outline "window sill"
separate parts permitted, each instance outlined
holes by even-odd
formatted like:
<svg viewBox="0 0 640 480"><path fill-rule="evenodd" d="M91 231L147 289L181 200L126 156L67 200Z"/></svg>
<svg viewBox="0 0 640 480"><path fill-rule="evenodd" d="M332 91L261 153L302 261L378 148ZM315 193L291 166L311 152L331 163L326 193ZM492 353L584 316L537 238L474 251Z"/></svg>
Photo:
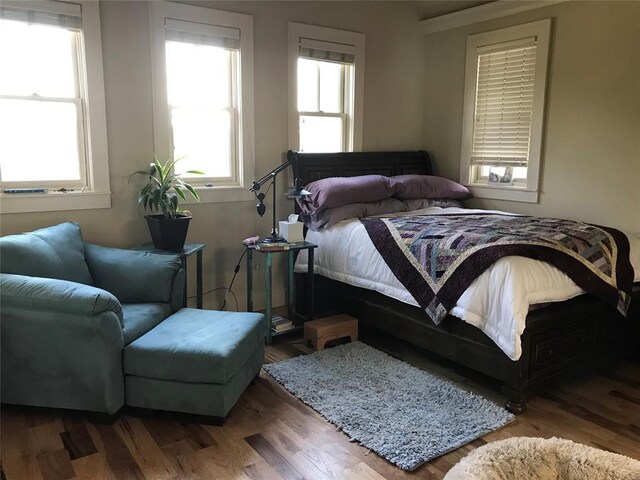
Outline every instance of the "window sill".
<svg viewBox="0 0 640 480"><path fill-rule="evenodd" d="M51 193L33 194L8 194L0 193L0 214L17 213L76 210L111 208L111 192L69 192L65 193L57 192L49 192Z"/></svg>
<svg viewBox="0 0 640 480"><path fill-rule="evenodd" d="M475 198L481 198L503 200L530 203L538 203L539 197L539 192L535 191L530 191L523 187L502 187L483 184L468 184L467 186L470 190Z"/></svg>
<svg viewBox="0 0 640 480"><path fill-rule="evenodd" d="M193 185L200 197L201 203L218 203L229 202L250 201L255 199L254 194L247 188L235 186L217 186L213 187L197 186ZM192 205L199 203L189 196L188 196L186 201L181 201L181 204Z"/></svg>

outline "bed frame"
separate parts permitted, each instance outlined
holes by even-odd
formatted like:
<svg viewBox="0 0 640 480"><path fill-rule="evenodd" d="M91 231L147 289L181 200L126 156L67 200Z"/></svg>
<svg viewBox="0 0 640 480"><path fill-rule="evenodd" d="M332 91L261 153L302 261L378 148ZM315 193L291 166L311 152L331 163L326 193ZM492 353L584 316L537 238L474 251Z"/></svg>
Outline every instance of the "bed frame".
<svg viewBox="0 0 640 480"><path fill-rule="evenodd" d="M531 310L527 317L525 331L522 337L522 355L518 361L512 361L479 329L449 315L439 326L435 325L422 309L401 302L373 291L355 287L315 274L315 302L319 310L330 308L355 316L363 326L375 328L429 351L501 381L506 408L517 414L525 412L527 399L545 389L561 384L575 375L607 364L622 353L637 354L640 335L640 287L634 290L632 306L626 319L602 301L590 295L583 295L564 302L555 303ZM422 174L429 175L433 173L430 159L426 151L404 152L359 152L319 154L306 154L289 151L286 158L295 162L294 170L304 184L323 178L334 176ZM298 274L297 282L305 282L304 274Z"/></svg>

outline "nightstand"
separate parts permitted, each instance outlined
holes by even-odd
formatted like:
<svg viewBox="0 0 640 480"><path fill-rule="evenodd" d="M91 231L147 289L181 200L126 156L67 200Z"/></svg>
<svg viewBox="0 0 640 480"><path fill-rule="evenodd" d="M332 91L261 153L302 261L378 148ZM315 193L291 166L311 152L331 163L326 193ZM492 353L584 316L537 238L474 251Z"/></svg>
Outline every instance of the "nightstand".
<svg viewBox="0 0 640 480"><path fill-rule="evenodd" d="M206 247L206 244L185 244L183 250L175 252L156 249L151 242L136 246L133 250L144 251L157 254L172 255L176 255L180 256L182 266L185 270L184 297L184 306L187 307L187 282L186 261L189 256L196 254L196 304L198 309L203 309L203 293L202 258L203 249Z"/></svg>
<svg viewBox="0 0 640 480"><path fill-rule="evenodd" d="M286 293L287 315L289 320L296 321L295 300L294 262L297 252L308 249L308 280L306 284L306 297L307 309L306 320L313 320L314 288L314 251L317 245L312 243L302 241L278 247L267 247L262 243L246 246L247 250L247 311L253 311L253 253L257 252L265 255L265 314L267 322L267 327L266 339L267 343L271 343L272 336L290 332L302 328L297 327L280 332L272 333L273 323L272 286L272 257L276 254L287 254L287 286Z"/></svg>

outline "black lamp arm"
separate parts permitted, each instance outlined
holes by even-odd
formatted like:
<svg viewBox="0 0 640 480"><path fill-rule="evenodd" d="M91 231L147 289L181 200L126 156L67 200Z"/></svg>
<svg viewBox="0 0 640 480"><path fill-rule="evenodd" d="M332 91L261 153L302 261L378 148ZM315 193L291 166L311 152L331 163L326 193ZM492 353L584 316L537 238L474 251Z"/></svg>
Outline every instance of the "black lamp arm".
<svg viewBox="0 0 640 480"><path fill-rule="evenodd" d="M293 164L294 164L294 160L287 160L286 162L277 167L273 170L260 179L252 181L252 186L250 190L254 192L260 189L260 187L269 181L275 178L275 176Z"/></svg>

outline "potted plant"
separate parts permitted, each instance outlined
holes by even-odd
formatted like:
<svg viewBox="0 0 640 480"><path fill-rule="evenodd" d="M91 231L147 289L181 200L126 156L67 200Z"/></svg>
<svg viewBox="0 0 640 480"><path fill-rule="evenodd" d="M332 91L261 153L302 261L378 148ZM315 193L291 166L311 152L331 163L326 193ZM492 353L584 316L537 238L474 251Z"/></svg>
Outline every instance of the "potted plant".
<svg viewBox="0 0 640 480"><path fill-rule="evenodd" d="M180 208L179 199L185 200L188 193L199 203L200 199L197 191L179 175L172 173L173 168L180 158L173 161L169 160L163 163L154 155L154 162L150 164L149 169L136 171L130 176L129 180L136 175L141 175L147 177L147 182L138 194L138 203L146 210L158 213L145 216L154 246L158 249L173 251L182 251L191 218L191 212ZM194 174L204 174L198 171L190 170L185 173Z"/></svg>

